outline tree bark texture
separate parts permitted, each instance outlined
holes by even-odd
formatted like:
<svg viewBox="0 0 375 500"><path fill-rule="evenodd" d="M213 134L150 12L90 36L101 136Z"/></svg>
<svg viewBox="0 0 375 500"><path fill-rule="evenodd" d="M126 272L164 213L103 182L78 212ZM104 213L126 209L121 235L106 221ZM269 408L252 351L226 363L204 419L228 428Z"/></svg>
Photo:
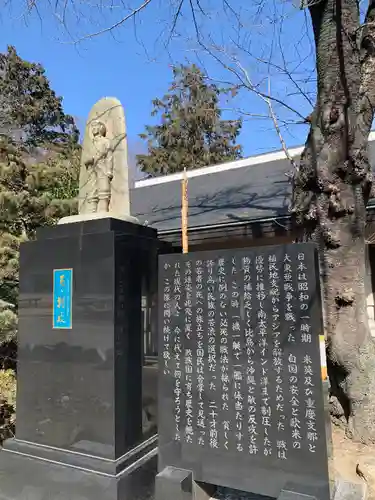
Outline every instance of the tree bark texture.
<svg viewBox="0 0 375 500"><path fill-rule="evenodd" d="M367 146L374 113L375 89L375 0L370 0L365 23L360 25L358 0L323 0L310 7L316 47L317 85L317 100L311 121L311 126L299 167L294 176L292 209L296 219L304 227L304 238L315 241L319 247L324 301L325 325L332 408L339 418L345 418L347 434L356 440L366 443L375 442L375 346L368 327L365 287L365 239L366 207L372 187L372 175L368 157Z"/></svg>

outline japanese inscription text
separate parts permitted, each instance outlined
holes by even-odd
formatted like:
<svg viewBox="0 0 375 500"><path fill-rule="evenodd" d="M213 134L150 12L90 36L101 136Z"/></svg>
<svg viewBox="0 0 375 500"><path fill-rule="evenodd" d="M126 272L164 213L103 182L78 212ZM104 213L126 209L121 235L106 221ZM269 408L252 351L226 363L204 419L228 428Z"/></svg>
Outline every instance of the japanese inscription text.
<svg viewBox="0 0 375 500"><path fill-rule="evenodd" d="M73 281L73 269L55 269L53 272L53 329L72 329L72 303Z"/></svg>
<svg viewBox="0 0 375 500"><path fill-rule="evenodd" d="M173 412L174 430L171 425L163 427L163 413L159 418L161 442L178 442L179 449L186 449L191 461L196 449L197 460L205 453L237 456L250 464L278 464L284 470L295 470L295 464L310 473L322 457L327 458L324 392L321 378L319 336L322 332L322 321L316 250L312 244L294 244L284 246L204 252L161 257L160 274L161 322L160 360L165 365L161 378L161 402L170 401L168 416ZM166 362L174 361L168 369Z"/></svg>

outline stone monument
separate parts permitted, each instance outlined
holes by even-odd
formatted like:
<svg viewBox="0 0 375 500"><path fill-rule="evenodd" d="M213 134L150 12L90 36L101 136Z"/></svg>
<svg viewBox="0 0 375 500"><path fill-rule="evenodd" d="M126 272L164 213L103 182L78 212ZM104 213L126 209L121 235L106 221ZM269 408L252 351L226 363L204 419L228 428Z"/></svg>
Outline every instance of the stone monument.
<svg viewBox="0 0 375 500"><path fill-rule="evenodd" d="M135 223L138 220L130 215L129 183L129 175L126 124L124 111L119 99L105 97L98 101L91 110L86 124L85 133L82 147L81 164L79 182L78 215L66 217L60 220L59 224L110 217Z"/></svg>
<svg viewBox="0 0 375 500"><path fill-rule="evenodd" d="M159 473L156 484L156 500L189 500L194 493L201 498L209 498L212 486L223 486L273 498L284 498L330 500L333 493L331 447L327 391L328 387L316 248L309 243L259 248L218 250L160 257L159 270L159 388Z"/></svg>
<svg viewBox="0 0 375 500"><path fill-rule="evenodd" d="M17 416L16 437L5 442L0 454L0 498L4 500L147 500L153 493L157 464L157 438L155 426L151 430L144 424L145 400L142 393L144 388L142 298L156 291L145 289L144 282L156 284L157 256L162 246L154 229L134 222L129 213L129 197L124 112L116 99L101 99L91 111L85 135L80 183L80 215L66 218L57 226L38 229L36 240L22 244L20 250L19 322L17 380Z"/></svg>

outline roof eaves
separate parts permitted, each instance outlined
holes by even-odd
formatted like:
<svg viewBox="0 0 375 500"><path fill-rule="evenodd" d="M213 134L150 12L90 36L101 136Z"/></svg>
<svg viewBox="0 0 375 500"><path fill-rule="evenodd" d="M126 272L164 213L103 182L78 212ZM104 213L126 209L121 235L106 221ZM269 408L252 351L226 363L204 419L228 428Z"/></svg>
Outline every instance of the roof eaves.
<svg viewBox="0 0 375 500"><path fill-rule="evenodd" d="M256 223L262 223L277 222L278 220L282 220L289 219L291 215L283 215L270 217L266 218L262 218L244 219L240 221L230 222L225 222L214 224L198 226L192 226L188 228L188 232L195 232L207 230L233 227L253 224ZM167 235L177 234L181 232L181 228L173 228L175 229L163 230L159 230L158 233L160 235Z"/></svg>
<svg viewBox="0 0 375 500"><path fill-rule="evenodd" d="M187 172L187 177L188 179L211 174L245 167L254 166L279 160L287 160L284 150L279 150L272 152L253 156L241 159L233 162L229 162L195 169ZM159 184L163 184L182 180L183 172L146 179L136 181L134 187L135 189L154 186ZM290 157L295 157L301 154L305 146L300 146L288 149ZM369 135L369 141L375 141L375 131L371 131Z"/></svg>

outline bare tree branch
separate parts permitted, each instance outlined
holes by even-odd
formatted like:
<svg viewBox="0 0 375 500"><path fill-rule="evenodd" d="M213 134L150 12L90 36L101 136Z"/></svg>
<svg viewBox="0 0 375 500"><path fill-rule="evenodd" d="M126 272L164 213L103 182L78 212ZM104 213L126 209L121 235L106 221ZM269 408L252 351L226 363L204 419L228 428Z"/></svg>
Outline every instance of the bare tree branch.
<svg viewBox="0 0 375 500"><path fill-rule="evenodd" d="M80 38L74 42L67 42L76 44L88 39L91 39L109 32L111 32L125 23L129 20L133 18L148 6L153 0L145 0L142 4L135 9L124 17L112 25L108 27L93 33L84 36Z"/></svg>
<svg viewBox="0 0 375 500"><path fill-rule="evenodd" d="M148 6L160 16L156 23L161 26L160 35L152 43L152 51L161 42L160 50L167 50L172 66L176 61L174 54L176 45L171 46L171 41L183 42L188 49L187 58L190 63L202 60L208 64L206 73L215 81L224 81L240 95L251 94L260 98L261 105L255 104L257 109L241 109L241 113L248 118L268 119L271 127L275 127L274 118L278 126L288 137L284 137L284 144L292 137L287 125L305 123L305 117L310 113L315 97L315 86L314 49L311 45L310 28L306 16L306 10L302 13L289 2L254 0L241 4L232 0L170 0L164 1L138 0L49 0L43 5L40 0L24 0L31 10L46 5L70 37L66 42L77 46L81 42L109 33L114 36L117 29L131 21L134 28L135 37L147 58L151 59L146 38L142 42L142 33L138 28L138 21L148 15ZM290 28L294 26L294 16L298 17L301 29L296 29L296 44L290 41ZM267 91L268 77L273 81L273 96ZM69 29L73 24L80 32L73 37ZM40 16L45 18L46 12L44 7ZM212 78L217 69L219 74ZM252 97L246 101L255 102ZM88 30L89 25L96 27ZM268 107L271 103L272 113Z"/></svg>
<svg viewBox="0 0 375 500"><path fill-rule="evenodd" d="M298 166L295 161L293 157L290 154L288 149L281 132L276 115L275 114L272 107L272 102L270 98L265 98L266 103L267 102L269 110L270 115L282 146L282 148L286 157L296 171L298 170ZM271 95L270 83L270 79L269 82L269 95Z"/></svg>
<svg viewBox="0 0 375 500"><path fill-rule="evenodd" d="M173 35L175 31L177 23L181 14L181 12L184 2L184 0L180 0L177 10L173 18L173 21L169 36L167 41L166 46L168 46Z"/></svg>

